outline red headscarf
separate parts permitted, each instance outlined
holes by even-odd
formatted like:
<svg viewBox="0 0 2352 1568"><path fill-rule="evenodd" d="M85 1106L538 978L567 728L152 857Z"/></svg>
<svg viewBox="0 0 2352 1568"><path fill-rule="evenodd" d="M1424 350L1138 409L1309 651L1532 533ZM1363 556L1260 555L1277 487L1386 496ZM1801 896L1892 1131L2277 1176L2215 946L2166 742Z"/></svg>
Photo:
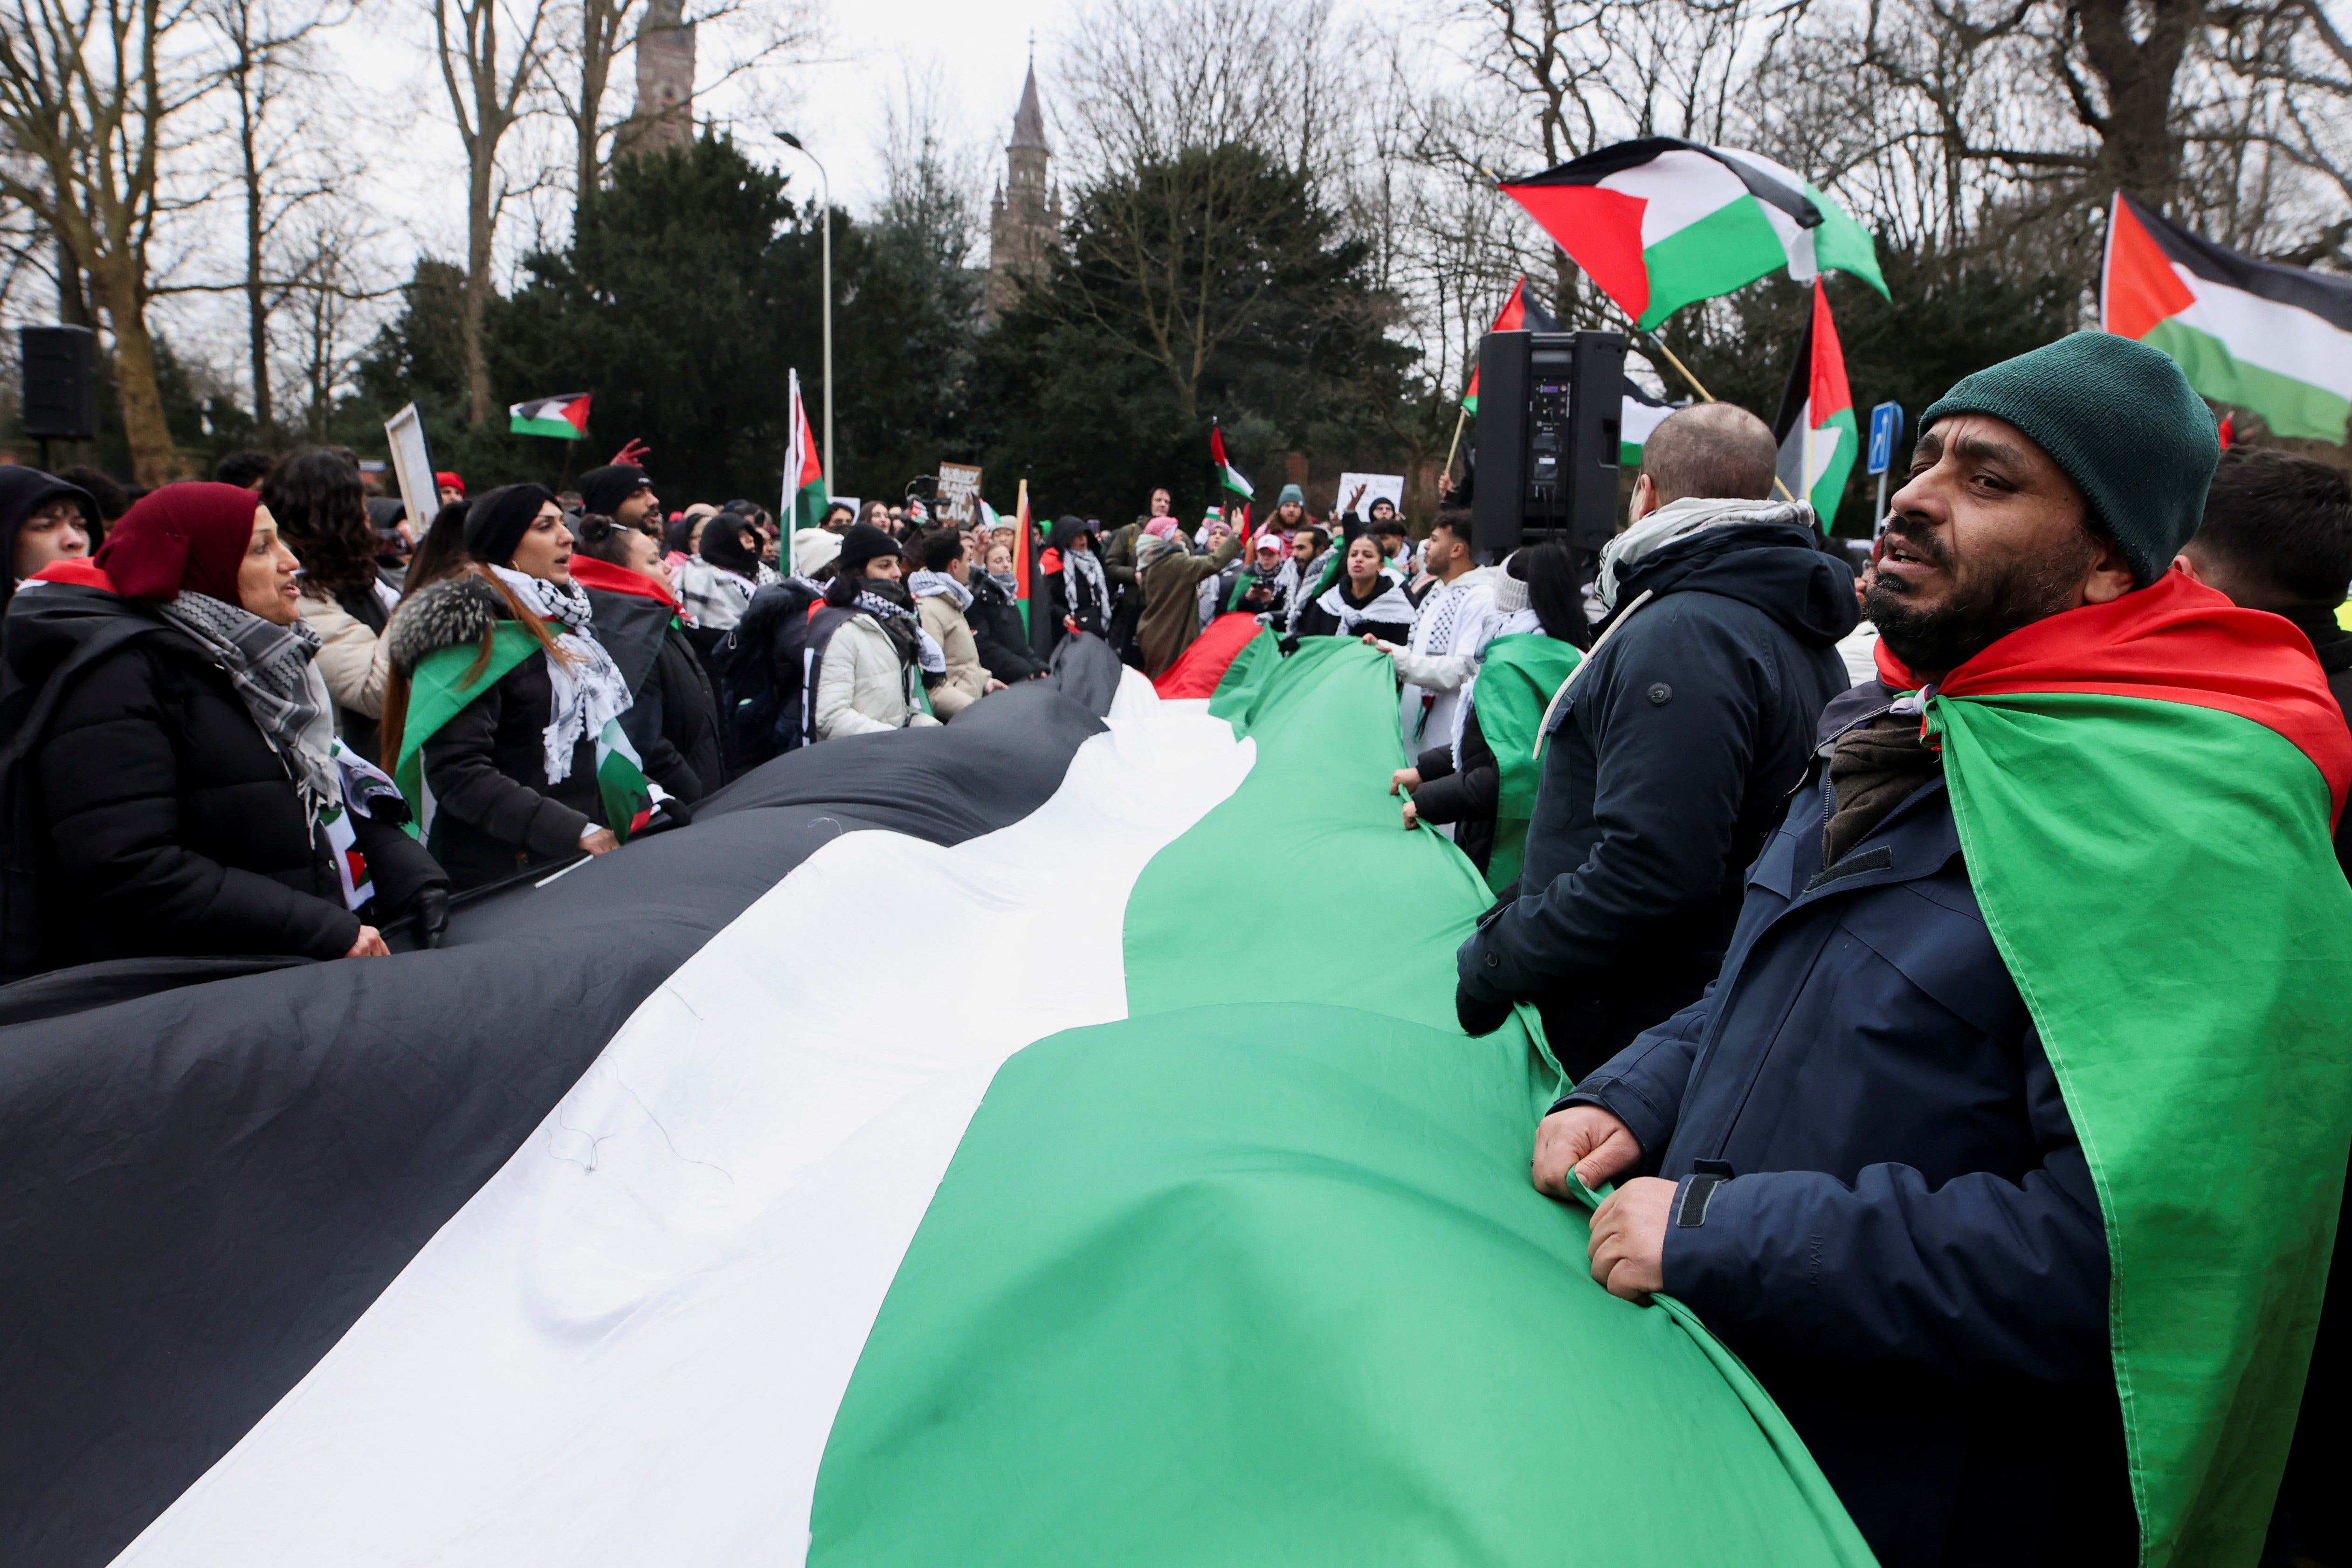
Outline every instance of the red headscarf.
<svg viewBox="0 0 2352 1568"><path fill-rule="evenodd" d="M92 562L112 581L116 594L162 603L189 589L234 605L241 604L237 580L242 559L250 543L259 497L250 489L222 483L191 481L166 485L140 499L110 531Z"/></svg>

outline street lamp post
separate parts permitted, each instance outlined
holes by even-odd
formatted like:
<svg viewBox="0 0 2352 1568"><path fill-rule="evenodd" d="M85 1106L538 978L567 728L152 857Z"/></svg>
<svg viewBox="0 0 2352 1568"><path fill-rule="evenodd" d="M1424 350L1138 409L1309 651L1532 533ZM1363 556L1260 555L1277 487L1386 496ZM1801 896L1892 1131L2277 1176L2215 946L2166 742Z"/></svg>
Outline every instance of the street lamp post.
<svg viewBox="0 0 2352 1568"><path fill-rule="evenodd" d="M837 479L834 455L834 417L832 306L830 259L830 215L829 175L822 163L792 132L779 131L773 132L779 141L805 156L817 167L822 183L821 195L823 205L821 252L822 321L822 384L824 463L828 494Z"/></svg>

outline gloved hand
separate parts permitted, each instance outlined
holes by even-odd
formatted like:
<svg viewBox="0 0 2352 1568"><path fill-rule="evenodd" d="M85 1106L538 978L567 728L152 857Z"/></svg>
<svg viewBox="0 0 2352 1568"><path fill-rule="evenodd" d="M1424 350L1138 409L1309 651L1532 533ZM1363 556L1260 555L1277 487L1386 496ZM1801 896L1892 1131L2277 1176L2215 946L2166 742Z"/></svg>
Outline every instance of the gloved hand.
<svg viewBox="0 0 2352 1568"><path fill-rule="evenodd" d="M415 915L420 947L426 950L437 949L442 946L449 921L449 893L445 886L429 886L418 891L412 901L412 911Z"/></svg>
<svg viewBox="0 0 2352 1568"><path fill-rule="evenodd" d="M1475 991L1467 983L1457 982L1455 1003L1458 1024L1465 1033L1475 1037L1492 1034L1512 1016L1513 1005L1509 999L1489 999L1486 994Z"/></svg>

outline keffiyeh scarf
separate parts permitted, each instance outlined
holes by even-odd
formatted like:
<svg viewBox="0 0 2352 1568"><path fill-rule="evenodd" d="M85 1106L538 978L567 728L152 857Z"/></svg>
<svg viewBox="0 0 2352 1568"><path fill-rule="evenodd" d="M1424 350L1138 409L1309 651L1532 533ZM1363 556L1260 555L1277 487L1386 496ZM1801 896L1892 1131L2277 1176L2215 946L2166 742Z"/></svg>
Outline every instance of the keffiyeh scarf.
<svg viewBox="0 0 2352 1568"><path fill-rule="evenodd" d="M585 592L576 584L558 585L504 566L487 568L555 633L557 650L570 657L546 660L551 690L551 719L543 732L544 765L549 784L561 783L570 775L575 748L583 737L600 737L606 723L629 709L633 698L616 664L593 636L593 609Z"/></svg>
<svg viewBox="0 0 2352 1568"><path fill-rule="evenodd" d="M922 570L915 573L908 579L908 586L913 597L943 597L953 601L960 613L970 608L972 599L971 590L949 574Z"/></svg>
<svg viewBox="0 0 2352 1568"><path fill-rule="evenodd" d="M861 590L853 602L856 608L874 616L884 631L898 647L903 660L910 652L923 672L929 676L943 676L946 668L942 648L921 626L919 616L904 605L870 590Z"/></svg>
<svg viewBox="0 0 2352 1568"><path fill-rule="evenodd" d="M240 607L194 591L186 591L158 606L162 614L217 660L263 735L286 763L310 816L341 802L341 777L331 757L335 742L331 698L313 662L321 640L304 622L279 626Z"/></svg>
<svg viewBox="0 0 2352 1568"><path fill-rule="evenodd" d="M1316 601L1318 607L1338 618L1341 637L1353 637L1364 622L1412 625L1416 612L1396 579L1384 574L1381 579L1381 591L1361 608L1351 607L1346 597L1348 580L1343 577Z"/></svg>

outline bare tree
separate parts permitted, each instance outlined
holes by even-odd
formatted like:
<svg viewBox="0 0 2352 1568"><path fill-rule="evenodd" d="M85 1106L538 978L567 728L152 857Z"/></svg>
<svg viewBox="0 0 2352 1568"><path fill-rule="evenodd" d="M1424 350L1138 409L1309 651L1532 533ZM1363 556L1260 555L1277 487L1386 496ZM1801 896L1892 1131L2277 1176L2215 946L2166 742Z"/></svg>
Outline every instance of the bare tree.
<svg viewBox="0 0 2352 1568"><path fill-rule="evenodd" d="M293 320L291 378L303 395L302 419L310 443L325 443L337 396L346 388L383 313L376 304L395 295L398 288L369 270L365 259L382 236L363 229L353 208L311 210L288 249L293 264L285 309Z"/></svg>
<svg viewBox="0 0 2352 1568"><path fill-rule="evenodd" d="M491 271L495 228L506 192L500 182L499 149L506 135L523 116L525 99L541 77L547 61L548 0L432 0L436 51L443 79L467 163L467 247L463 334L469 422L478 427L489 417L490 394L482 329L484 305L492 289ZM501 28L517 40L510 49L500 43Z"/></svg>
<svg viewBox="0 0 2352 1568"><path fill-rule="evenodd" d="M107 327L117 393L136 479L146 486L172 479L174 460L157 383L156 349L146 314L152 289L149 253L158 222L179 205L169 184L170 165L183 150L181 118L209 83L178 55L178 34L190 18L190 0L16 0L0 12L0 135L19 156L0 162L0 195L21 205L57 239L74 269L87 276L91 299Z"/></svg>

